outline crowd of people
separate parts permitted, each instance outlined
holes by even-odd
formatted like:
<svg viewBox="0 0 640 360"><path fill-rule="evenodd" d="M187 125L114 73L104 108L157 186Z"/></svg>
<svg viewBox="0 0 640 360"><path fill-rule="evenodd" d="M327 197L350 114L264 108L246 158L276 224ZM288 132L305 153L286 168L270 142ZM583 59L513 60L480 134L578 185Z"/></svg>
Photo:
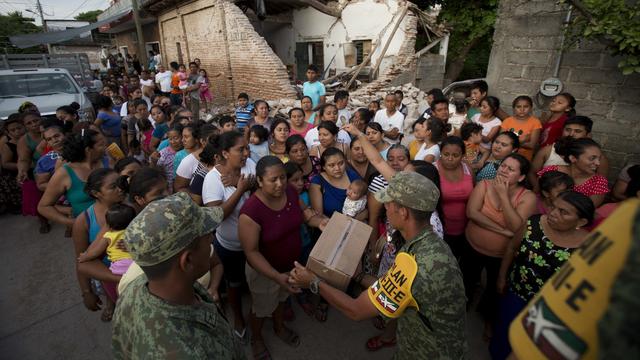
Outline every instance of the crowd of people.
<svg viewBox="0 0 640 360"><path fill-rule="evenodd" d="M408 119L401 90L363 108L349 111L349 92L340 89L329 102L317 66L309 66L300 106L289 110L288 116L274 115L267 102L240 92L235 113L206 119L212 102L210 78L197 59L187 66L172 62L168 71L160 61L153 71L135 68L131 73L111 71L103 77L95 121L79 122L76 104L60 106L54 118L42 118L35 104L25 103L2 124L0 198L3 212L38 217L41 233L50 232L52 222L67 226L66 236L73 237L76 267L81 295L87 310L102 310L102 320L111 321L115 308L113 347L116 358L149 357L185 354L200 358L243 358L237 344L250 340L254 359L271 358L263 336L264 319L272 316L275 335L291 347L300 346L300 337L291 326L294 300L310 316L323 323L334 308L357 320L370 317L381 333L366 342L368 351L397 345L398 357L461 358L468 355L464 329L466 312L472 311L481 288L478 309L485 323L483 335L493 359L504 359L511 353L507 326L587 238L588 231L607 218L622 200L640 195L640 165L627 164L610 188L608 160L591 136L593 120L580 114L580 106L569 92L555 96L540 118L533 115L533 99L524 95L513 100L511 114L506 113L483 80L473 84L469 96L449 101L439 89L428 91L429 108L416 120ZM327 284L304 268L313 246L335 211L369 224L373 230L349 290L351 297ZM399 271L412 272L413 276L400 294L389 289ZM252 300L248 319L244 314L242 296L247 288ZM228 324L217 306L224 299L231 311Z"/></svg>

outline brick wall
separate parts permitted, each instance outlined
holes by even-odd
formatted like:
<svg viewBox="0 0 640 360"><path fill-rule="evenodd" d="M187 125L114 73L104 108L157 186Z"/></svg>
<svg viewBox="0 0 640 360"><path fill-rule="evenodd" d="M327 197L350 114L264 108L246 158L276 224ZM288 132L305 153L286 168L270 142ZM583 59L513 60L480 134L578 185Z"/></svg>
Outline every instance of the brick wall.
<svg viewBox="0 0 640 360"><path fill-rule="evenodd" d="M120 48L120 46L127 46L128 52L130 55L138 54L137 39L136 32L135 28L123 32L115 34L115 43L118 47L118 51ZM153 23L153 24L144 25L142 29L145 42L153 42L160 41L159 32L157 24Z"/></svg>
<svg viewBox="0 0 640 360"><path fill-rule="evenodd" d="M630 162L640 163L640 122L636 120L640 110L640 74L623 76L617 66L617 60L608 55L603 46L597 43L584 42L565 52L558 76L564 84L564 90L575 96L577 100L577 113L591 117L594 122L593 136L602 146L611 163L610 179L614 179L621 167ZM499 97L505 110L511 114L510 102L518 95L525 94L535 98L541 81L553 75L554 67L559 51L563 23L567 10L552 0L523 1L517 0L501 0L487 76L491 94Z"/></svg>
<svg viewBox="0 0 640 360"><path fill-rule="evenodd" d="M211 78L214 98L224 102L234 101L238 93L247 92L252 98L274 99L297 96L289 81L285 66L263 38L255 32L248 19L237 6L226 0L197 0L162 14L158 17L162 52L167 62L178 61L178 42L182 51L184 63L197 58L201 60L203 68L212 76L221 71L226 75L216 78ZM228 74L232 76L232 80L227 79Z"/></svg>

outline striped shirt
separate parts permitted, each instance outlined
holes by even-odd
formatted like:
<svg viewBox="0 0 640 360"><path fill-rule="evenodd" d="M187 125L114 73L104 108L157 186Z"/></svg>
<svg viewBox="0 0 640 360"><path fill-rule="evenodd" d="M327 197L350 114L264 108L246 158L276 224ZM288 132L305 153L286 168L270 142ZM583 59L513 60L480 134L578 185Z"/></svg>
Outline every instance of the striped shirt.
<svg viewBox="0 0 640 360"><path fill-rule="evenodd" d="M253 115L252 113L254 109L254 105L252 104L248 104L247 106L243 107L237 107L235 112L236 118L236 126L239 130L243 130L246 126L248 122L252 119Z"/></svg>

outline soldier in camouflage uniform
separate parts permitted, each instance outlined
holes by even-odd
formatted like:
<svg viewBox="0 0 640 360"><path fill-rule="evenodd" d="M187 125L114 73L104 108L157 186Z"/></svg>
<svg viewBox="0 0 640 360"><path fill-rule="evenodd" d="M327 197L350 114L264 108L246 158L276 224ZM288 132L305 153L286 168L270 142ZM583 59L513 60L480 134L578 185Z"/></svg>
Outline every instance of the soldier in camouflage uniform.
<svg viewBox="0 0 640 360"><path fill-rule="evenodd" d="M210 269L211 244L213 231L223 219L223 212L221 207L199 208L186 193L179 193L169 197L152 202L134 219L125 232L125 243L134 260L142 269L146 276L139 276L128 285L118 301L113 321L112 348L115 359L239 359L244 358L239 345L232 334L232 329L204 287L195 281Z"/></svg>
<svg viewBox="0 0 640 360"><path fill-rule="evenodd" d="M439 191L433 183L422 175L411 172L398 172L390 182L388 188L375 194L378 201L384 203L389 221L407 240L406 244L401 248L390 270L357 298L353 299L339 290L334 288L297 263L289 280L291 284L310 289L324 297L329 303L354 320L370 318L380 314L389 319L399 318L397 331L398 349L395 359L463 359L467 357L467 346L465 336L466 299L460 269L448 246L432 231L429 221L439 199Z"/></svg>

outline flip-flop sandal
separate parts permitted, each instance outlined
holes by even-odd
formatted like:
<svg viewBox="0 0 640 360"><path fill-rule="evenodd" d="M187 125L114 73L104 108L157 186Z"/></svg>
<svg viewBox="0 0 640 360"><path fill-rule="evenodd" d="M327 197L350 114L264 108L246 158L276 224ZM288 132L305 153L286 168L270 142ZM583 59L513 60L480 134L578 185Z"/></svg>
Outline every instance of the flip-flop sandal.
<svg viewBox="0 0 640 360"><path fill-rule="evenodd" d="M367 340L366 346L367 350L372 351L376 351L381 349L385 347L392 347L396 345L396 339L394 338L390 340L384 340L383 341L382 336L376 336L371 338Z"/></svg>
<svg viewBox="0 0 640 360"><path fill-rule="evenodd" d="M114 313L114 309L111 309L105 308L102 313L101 316L101 321L105 322L109 322L112 321L113 313Z"/></svg>
<svg viewBox="0 0 640 360"><path fill-rule="evenodd" d="M290 346L295 348L299 346L300 344L300 339L297 333L286 327L283 327L283 329L281 333L276 332L276 336L281 339L284 343Z"/></svg>
<svg viewBox="0 0 640 360"><path fill-rule="evenodd" d="M327 317L329 305L325 303L320 303L316 308L315 313L315 317L317 321L321 322L325 322L327 321Z"/></svg>
<svg viewBox="0 0 640 360"><path fill-rule="evenodd" d="M240 340L243 344L245 343L246 327L239 331L235 329L233 331L234 335L240 339Z"/></svg>
<svg viewBox="0 0 640 360"><path fill-rule="evenodd" d="M262 350L260 351L256 351L256 347L255 349L256 344L253 340L251 343L252 353L254 360L271 360L272 358L264 342L260 342L262 343Z"/></svg>

